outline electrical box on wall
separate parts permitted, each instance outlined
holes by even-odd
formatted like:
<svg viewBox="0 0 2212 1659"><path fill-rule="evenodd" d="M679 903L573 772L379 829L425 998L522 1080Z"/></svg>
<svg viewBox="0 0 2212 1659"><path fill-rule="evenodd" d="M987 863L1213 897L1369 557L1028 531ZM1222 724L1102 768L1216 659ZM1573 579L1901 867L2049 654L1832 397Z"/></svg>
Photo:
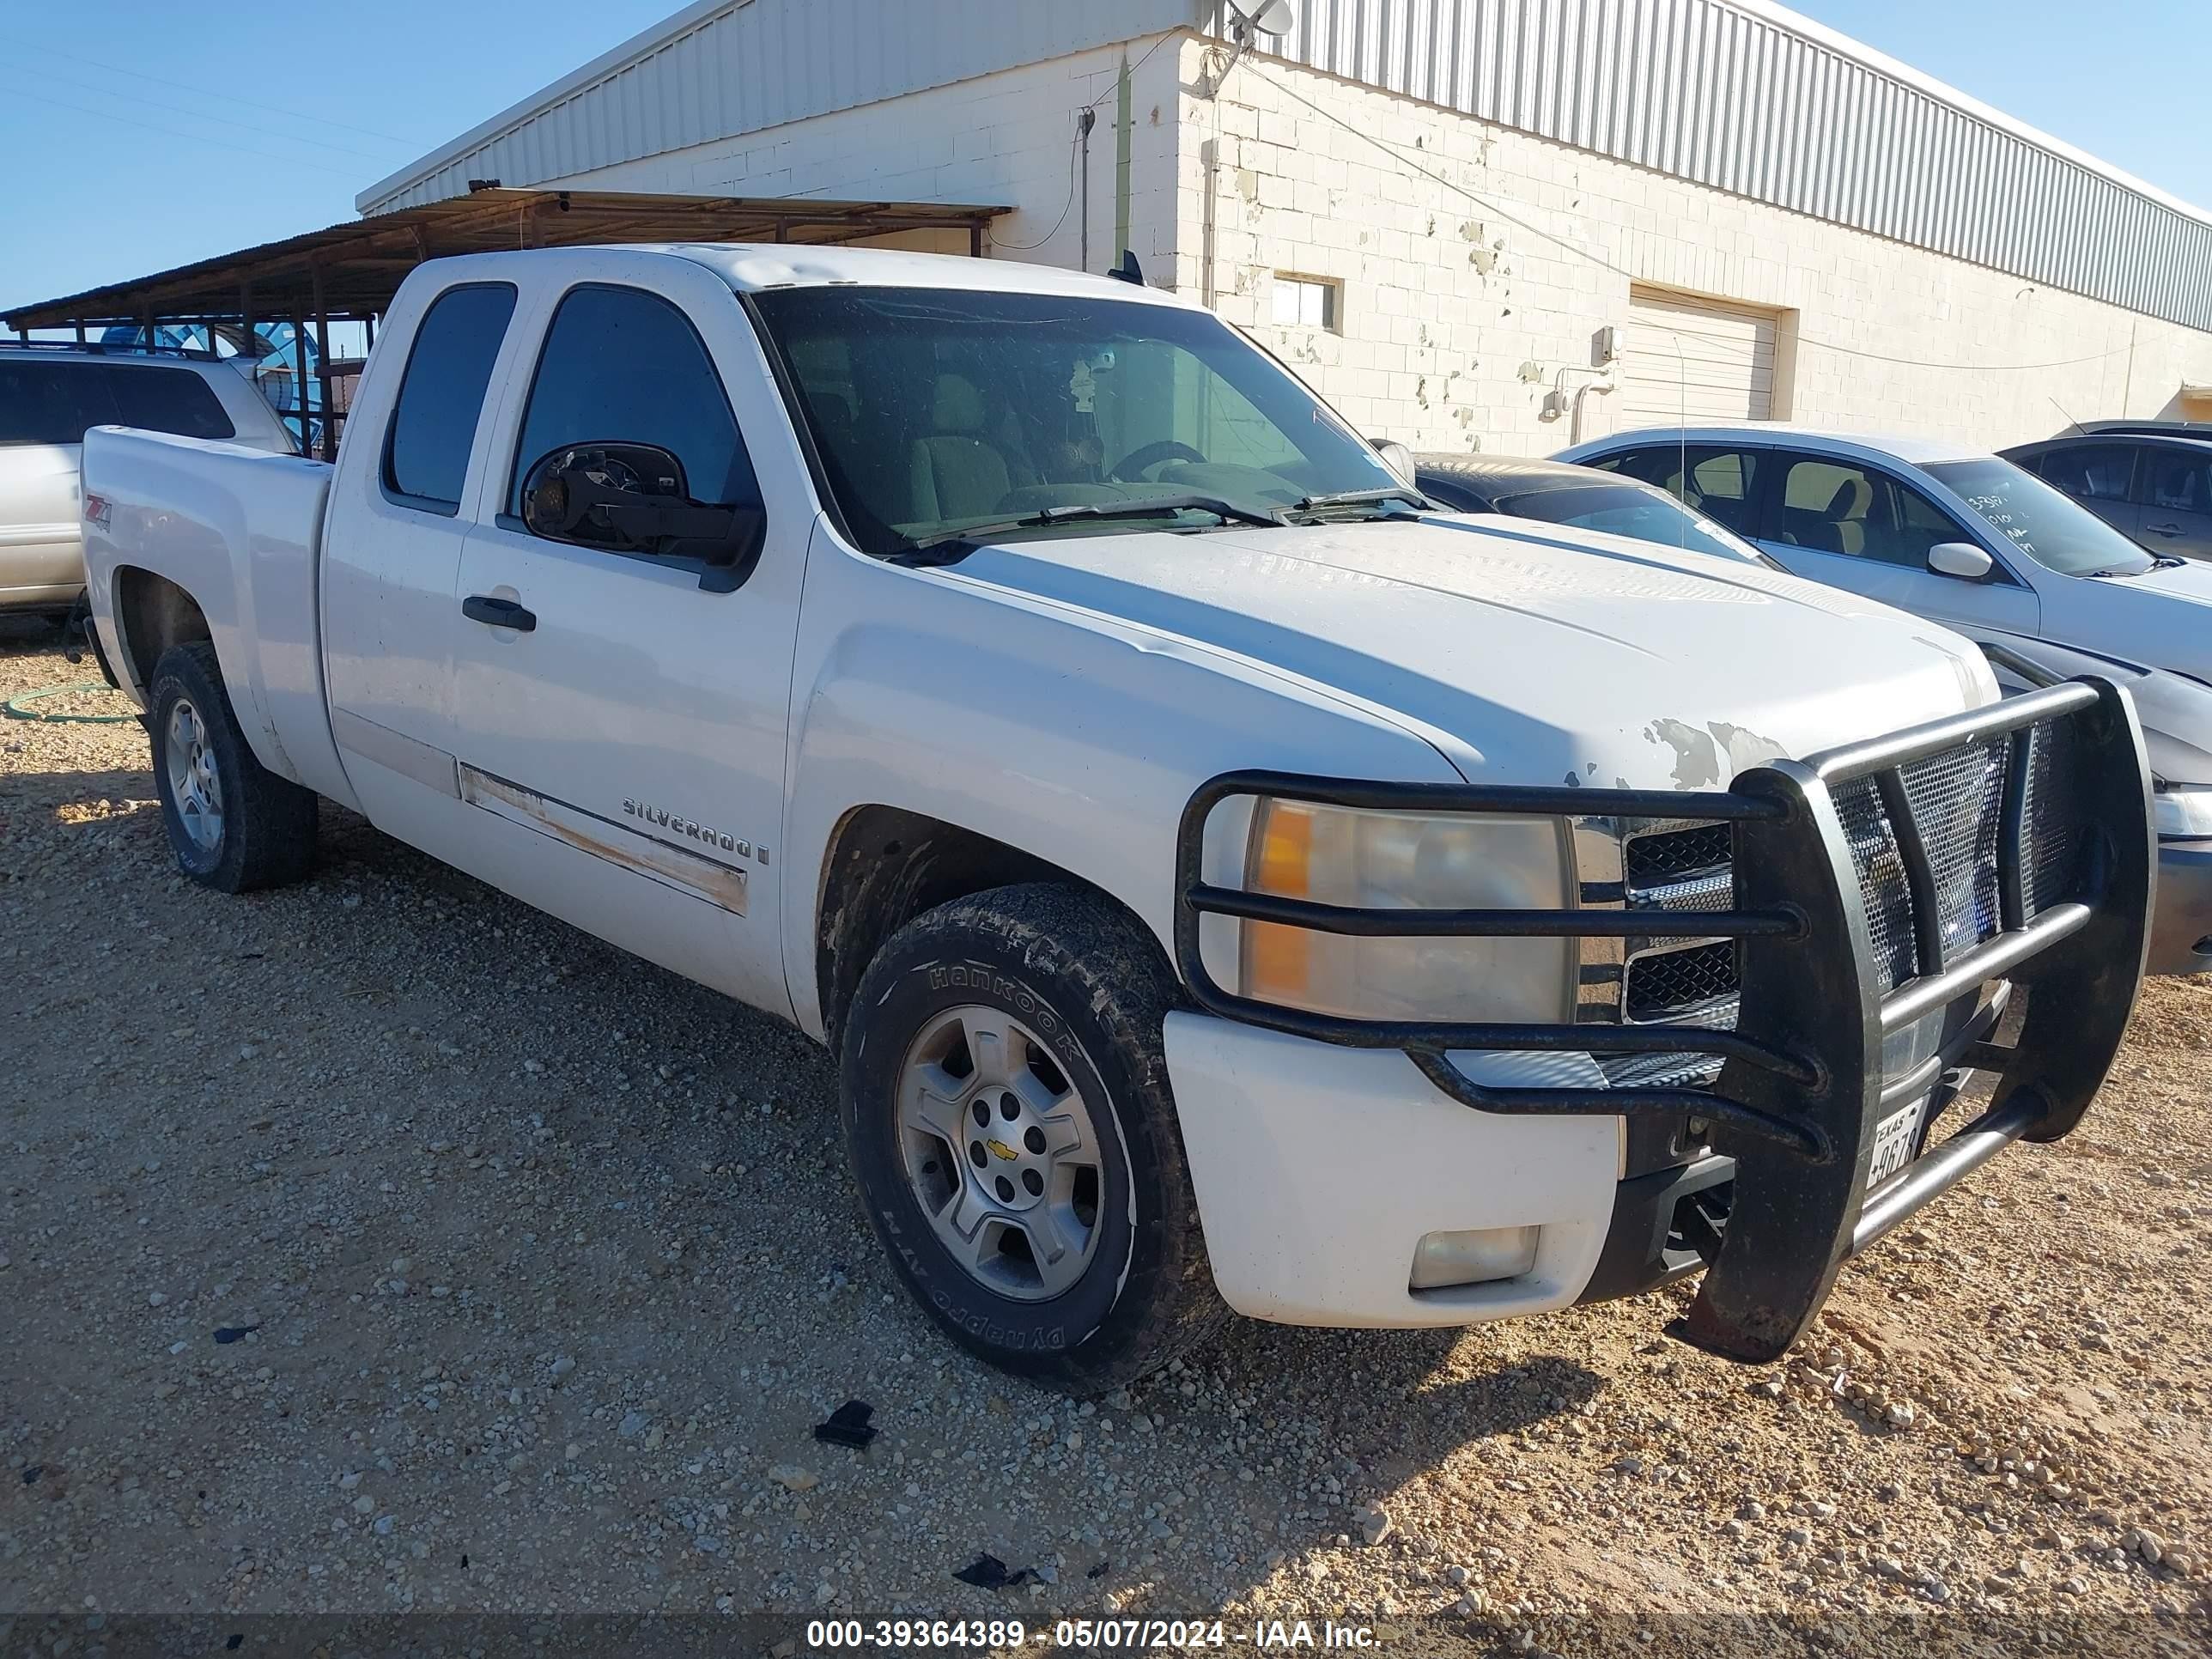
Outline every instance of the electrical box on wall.
<svg viewBox="0 0 2212 1659"><path fill-rule="evenodd" d="M1603 368L1618 362L1620 356L1619 329L1608 325L1595 331L1591 338L1591 367Z"/></svg>

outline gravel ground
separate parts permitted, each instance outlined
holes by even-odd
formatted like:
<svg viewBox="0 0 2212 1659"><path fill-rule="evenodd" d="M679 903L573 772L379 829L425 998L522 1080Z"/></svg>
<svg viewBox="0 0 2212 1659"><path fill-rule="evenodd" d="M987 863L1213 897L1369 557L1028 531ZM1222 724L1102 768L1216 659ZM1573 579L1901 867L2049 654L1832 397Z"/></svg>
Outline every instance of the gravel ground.
<svg viewBox="0 0 2212 1659"><path fill-rule="evenodd" d="M1190 1615L1356 1622L1396 1651L2203 1651L2212 1638L2212 1439L2203 1273L2212 1235L2212 984L2154 982L2105 1099L2062 1146L2015 1150L1845 1273L1821 1329L1783 1367L1731 1368L1661 1337L1683 1290L1463 1334L1312 1333L1239 1322L1192 1366L1097 1405L1075 1405L983 1370L945 1344L895 1290L842 1167L830 1066L798 1035L540 916L327 809L319 875L292 891L234 900L187 884L166 853L139 727L0 721L0 962L11 981L0 1101L0 1653L128 1614L722 1613L754 1650L799 1639L809 1618ZM47 644L0 639L0 697L84 678ZM865 1454L815 1442L810 1427L848 1397L872 1402L882 1435ZM1036 1576L994 1593L950 1576L985 1551Z"/></svg>

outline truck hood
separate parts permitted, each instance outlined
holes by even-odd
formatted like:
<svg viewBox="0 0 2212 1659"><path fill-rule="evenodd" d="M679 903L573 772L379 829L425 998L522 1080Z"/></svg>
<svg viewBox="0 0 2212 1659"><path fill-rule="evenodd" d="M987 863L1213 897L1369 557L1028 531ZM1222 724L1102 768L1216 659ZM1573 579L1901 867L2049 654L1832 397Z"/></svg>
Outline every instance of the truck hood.
<svg viewBox="0 0 2212 1659"><path fill-rule="evenodd" d="M1436 519L1184 533L1139 532L1019 539L980 547L945 575L1124 622L1165 643L1228 654L1388 714L1424 735L1469 780L1685 790L1722 787L1742 768L1880 733L1995 701L1998 688L1978 648L1938 625L1776 571L1603 534L1504 518Z"/></svg>

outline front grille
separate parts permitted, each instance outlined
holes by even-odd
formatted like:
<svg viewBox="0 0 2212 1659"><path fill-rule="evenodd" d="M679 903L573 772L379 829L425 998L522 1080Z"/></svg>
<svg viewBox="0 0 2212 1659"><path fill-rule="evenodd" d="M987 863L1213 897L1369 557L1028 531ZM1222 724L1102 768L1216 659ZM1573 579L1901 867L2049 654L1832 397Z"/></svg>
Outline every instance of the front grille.
<svg viewBox="0 0 2212 1659"><path fill-rule="evenodd" d="M1966 745L1903 767L1900 775L1935 874L1945 966L2000 929L1996 857L2010 749L2008 738ZM1921 963L1922 972L1936 971L1939 964Z"/></svg>
<svg viewBox="0 0 2212 1659"><path fill-rule="evenodd" d="M1723 998L1734 998L1739 985L1735 945L1721 940L1637 957L1629 964L1626 976L1625 1010L1628 1020L1639 1023L1668 1019Z"/></svg>
<svg viewBox="0 0 2212 1659"><path fill-rule="evenodd" d="M1631 889L1649 889L1705 872L1726 871L1732 859L1732 830L1726 823L1711 823L1693 827L1638 835L1627 842L1624 853L1624 873Z"/></svg>
<svg viewBox="0 0 2212 1659"><path fill-rule="evenodd" d="M1998 738L1941 751L1897 769L1933 872L1943 961L1922 963L1915 933L1913 904L1895 830L1875 777L1856 779L1836 787L1833 799L1861 890L1875 967L1886 992L1942 969L1994 936L2002 927L1997 858L2013 750L2008 738ZM2026 833L2022 875L2027 917L2071 894L2079 884L2086 837L2070 785L2074 723L2060 720L2034 729L2025 791ZM1732 1021L1739 981L1738 951L1726 941L1672 942L1632 954L1618 975L1620 1018L1634 1024ZM1724 823L1679 824L1631 832L1623 847L1624 902L1631 911L1725 908L1732 902L1731 831Z"/></svg>
<svg viewBox="0 0 2212 1659"><path fill-rule="evenodd" d="M2074 786L2078 740L2073 721L2058 721L2033 729L2024 803L2026 840L2022 876L2027 918L2078 891L2088 835L2077 806L2078 791Z"/></svg>
<svg viewBox="0 0 2212 1659"><path fill-rule="evenodd" d="M1835 805L1857 877L1867 916L1875 963L1889 988L1913 976L1917 956L1912 931L1911 901L1904 867L1890 820L1874 780L1865 778L1844 786L1834 793Z"/></svg>
<svg viewBox="0 0 2212 1659"><path fill-rule="evenodd" d="M1735 1024L1739 981L1736 946L1725 939L1668 944L1631 955L1621 975L1620 1018L1636 1024L1696 1023L1725 1029ZM1725 823L1653 827L1631 836L1622 849L1626 908L1672 911L1728 909L1734 902L1732 830ZM1717 1074L1718 1063L1709 1057L1622 1056L1606 1067L1619 1085L1652 1082L1662 1071L1669 1083L1702 1085Z"/></svg>
<svg viewBox="0 0 2212 1659"><path fill-rule="evenodd" d="M1875 961L1891 989L1917 975L1935 973L1996 934L2002 928L1997 864L2006 780L2010 768L2010 743L2001 739L1952 749L1905 764L1898 770L1934 875L1942 961L1923 963L1916 940L1912 902L1893 824L1875 777L1856 779L1840 787L1834 794L1865 903Z"/></svg>

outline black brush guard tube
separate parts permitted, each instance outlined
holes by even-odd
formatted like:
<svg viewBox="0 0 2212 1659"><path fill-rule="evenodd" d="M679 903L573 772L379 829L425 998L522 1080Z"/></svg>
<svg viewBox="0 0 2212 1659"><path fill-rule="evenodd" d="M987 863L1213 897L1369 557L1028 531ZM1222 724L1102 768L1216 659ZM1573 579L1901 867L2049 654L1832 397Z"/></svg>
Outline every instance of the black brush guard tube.
<svg viewBox="0 0 2212 1659"><path fill-rule="evenodd" d="M1181 820L1177 854L1176 954L1191 998L1206 1012L1339 1045L1402 1049L1437 1090L1470 1109L1501 1114L1695 1114L1713 1124L1713 1149L1735 1159L1735 1190L1725 1231L1680 1334L1704 1349L1750 1363L1778 1358L1811 1322L1844 1261L2015 1139L2054 1140L2076 1126L2112 1062L2142 975L2155 856L2144 744L2126 692L2110 682L2085 678L1882 738L1742 772L1724 793L1381 783L1249 770L1216 777L1194 794ZM1219 887L1203 880L1204 830L1216 806L1241 796L1390 811L1726 823L1732 828L1735 901L1727 911L1364 909ZM1200 919L1209 914L1364 937L1713 937L1735 940L1740 957L1741 1011L1734 1030L1688 1025L1358 1021L1239 996L1215 982L1201 957ZM1954 747L2011 738L1998 847L1999 932L1940 969L1891 989L1877 963L1863 896L1833 792L1858 779L1873 779L1893 828L1923 961L1942 962L1930 860L1898 769ZM1868 1198L1868 1174L1884 1108L1883 1036L2001 979L2027 991L2026 1012L2010 1046L1976 1043L1968 1063L1996 1076L1990 1108ZM1452 1049L1709 1055L1724 1062L1711 1091L1677 1087L1486 1087L1469 1079L1446 1057ZM2027 781L2031 729L2073 722L2068 819L2083 830L2083 852L2070 888L2029 914Z"/></svg>

